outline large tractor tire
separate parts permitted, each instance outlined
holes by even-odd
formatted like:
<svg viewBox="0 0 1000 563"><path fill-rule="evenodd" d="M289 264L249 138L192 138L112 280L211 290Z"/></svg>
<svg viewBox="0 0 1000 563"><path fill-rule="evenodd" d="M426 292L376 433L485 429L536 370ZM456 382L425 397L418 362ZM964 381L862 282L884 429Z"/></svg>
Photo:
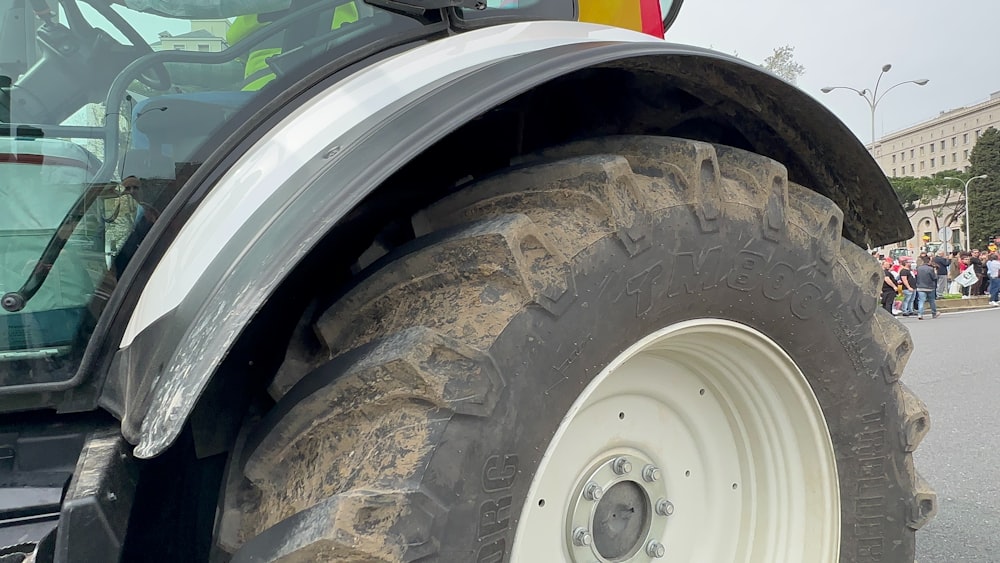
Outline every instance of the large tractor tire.
<svg viewBox="0 0 1000 563"><path fill-rule="evenodd" d="M832 201L788 181L783 165L734 148L661 137L613 137L560 146L462 190L413 217L418 238L372 264L354 287L312 320L323 351L309 358L295 346L270 387L277 404L244 433L226 495L219 539L236 561L339 562L404 561L557 563L562 562L912 562L915 531L934 514L936 498L914 470L911 454L929 429L926 408L899 380L912 346L906 330L875 303L882 273L866 251L841 238L842 213Z"/></svg>

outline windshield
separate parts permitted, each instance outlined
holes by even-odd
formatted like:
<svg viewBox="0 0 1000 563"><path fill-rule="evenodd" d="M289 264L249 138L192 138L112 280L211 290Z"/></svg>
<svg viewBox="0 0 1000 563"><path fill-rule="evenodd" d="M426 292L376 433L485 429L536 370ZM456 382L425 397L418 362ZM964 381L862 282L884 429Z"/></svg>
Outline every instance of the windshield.
<svg viewBox="0 0 1000 563"><path fill-rule="evenodd" d="M361 2L338 0L124 0L124 5L95 1L0 0L0 235L0 386L64 380L76 370L88 339L122 271L167 204L220 140L210 141L225 127L233 128L290 83L322 65L382 42L416 37L433 22L384 10Z"/></svg>

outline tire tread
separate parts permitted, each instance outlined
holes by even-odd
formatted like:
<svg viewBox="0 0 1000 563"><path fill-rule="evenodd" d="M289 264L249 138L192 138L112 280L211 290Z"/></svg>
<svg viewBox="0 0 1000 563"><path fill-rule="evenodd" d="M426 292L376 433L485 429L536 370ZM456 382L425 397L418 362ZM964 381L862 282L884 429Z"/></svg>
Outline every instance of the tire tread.
<svg viewBox="0 0 1000 563"><path fill-rule="evenodd" d="M298 362L296 369L282 369L271 388L279 403L250 440L244 472L252 484L247 506L266 515L243 524L244 539L286 533L292 554L315 557L321 547L342 561L410 561L433 554L433 546L419 537L363 527L344 507L354 502L389 503L387 521L400 522L398 508L420 497L420 506L431 506L420 486L427 457L444 425L454 416L483 416L491 411L503 381L488 353L492 342L519 311L534 306L556 316L575 299L573 258L600 239L614 236L629 254L641 253L655 241L644 240L642 227L664 211L680 207L692 208L702 233L718 232L728 220L755 221L767 240L814 249L817 275L831 276L854 308L837 314L869 325L875 337L859 355L859 372L881 377L897 398L904 425L895 430L906 452L914 451L930 426L926 408L899 380L913 345L904 326L874 306L881 272L867 252L841 238L844 214L831 200L789 181L785 167L765 157L736 149L680 139L627 136L588 140L551 148L525 159L522 166L468 186L413 217L414 229L424 238L379 260L362 281L318 317L313 329L325 348L321 357ZM916 530L936 512L936 497L913 467L908 454L905 479L911 513L906 524ZM343 467L362 465L367 457L399 456L395 470L385 474ZM299 534L292 523L333 510L330 526ZM334 465L319 477L304 481L288 475ZM463 381L455 375L471 366L476 377ZM378 442L366 449L349 447L365 440ZM358 550L358 545L377 545L381 552ZM245 549L252 552L258 540L248 539ZM304 369L331 360L307 375Z"/></svg>

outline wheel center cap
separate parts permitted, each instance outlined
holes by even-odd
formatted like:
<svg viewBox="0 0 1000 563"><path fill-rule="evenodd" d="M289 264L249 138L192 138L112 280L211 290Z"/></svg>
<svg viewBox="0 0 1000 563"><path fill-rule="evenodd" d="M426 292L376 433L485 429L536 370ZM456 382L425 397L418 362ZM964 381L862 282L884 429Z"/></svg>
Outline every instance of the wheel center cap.
<svg viewBox="0 0 1000 563"><path fill-rule="evenodd" d="M567 516L568 543L574 561L618 563L649 561L665 556L665 547L661 542L668 518L673 512L673 506L666 498L666 489L659 470L647 456L636 453L603 456L594 463L578 484L576 497Z"/></svg>
<svg viewBox="0 0 1000 563"><path fill-rule="evenodd" d="M650 501L644 489L634 481L628 480L616 483L608 490L598 503L594 511L592 534L595 548L602 557L613 561L622 559L637 551L648 534L650 522Z"/></svg>

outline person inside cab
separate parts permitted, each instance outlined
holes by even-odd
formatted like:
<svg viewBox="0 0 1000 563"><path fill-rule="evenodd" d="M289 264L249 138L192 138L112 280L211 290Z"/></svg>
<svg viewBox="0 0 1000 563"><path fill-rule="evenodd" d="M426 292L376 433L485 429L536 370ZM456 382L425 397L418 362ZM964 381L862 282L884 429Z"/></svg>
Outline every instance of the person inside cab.
<svg viewBox="0 0 1000 563"><path fill-rule="evenodd" d="M246 60L243 90L248 91L258 90L276 77L274 73L268 66L267 59L283 52L281 33L266 40L269 45L263 45L249 53ZM283 12L273 12L269 13L240 15L234 20L227 33L227 42L231 45L241 41L253 32L264 27L274 19L274 15ZM339 29L342 25L358 21L359 15L355 2L349 2L335 7L332 19L331 29Z"/></svg>
<svg viewBox="0 0 1000 563"><path fill-rule="evenodd" d="M305 7L306 3L290 0L115 0L133 10L181 19L206 19L235 18L226 34L227 44L233 45L243 40L253 33L298 7ZM288 38L290 29L269 37L247 55L242 90L247 91L257 91L275 78L275 73L268 66L268 58L281 54L288 45L299 44L308 37ZM358 22L360 14L357 0L339 4L333 10L330 29L336 30L345 24Z"/></svg>

